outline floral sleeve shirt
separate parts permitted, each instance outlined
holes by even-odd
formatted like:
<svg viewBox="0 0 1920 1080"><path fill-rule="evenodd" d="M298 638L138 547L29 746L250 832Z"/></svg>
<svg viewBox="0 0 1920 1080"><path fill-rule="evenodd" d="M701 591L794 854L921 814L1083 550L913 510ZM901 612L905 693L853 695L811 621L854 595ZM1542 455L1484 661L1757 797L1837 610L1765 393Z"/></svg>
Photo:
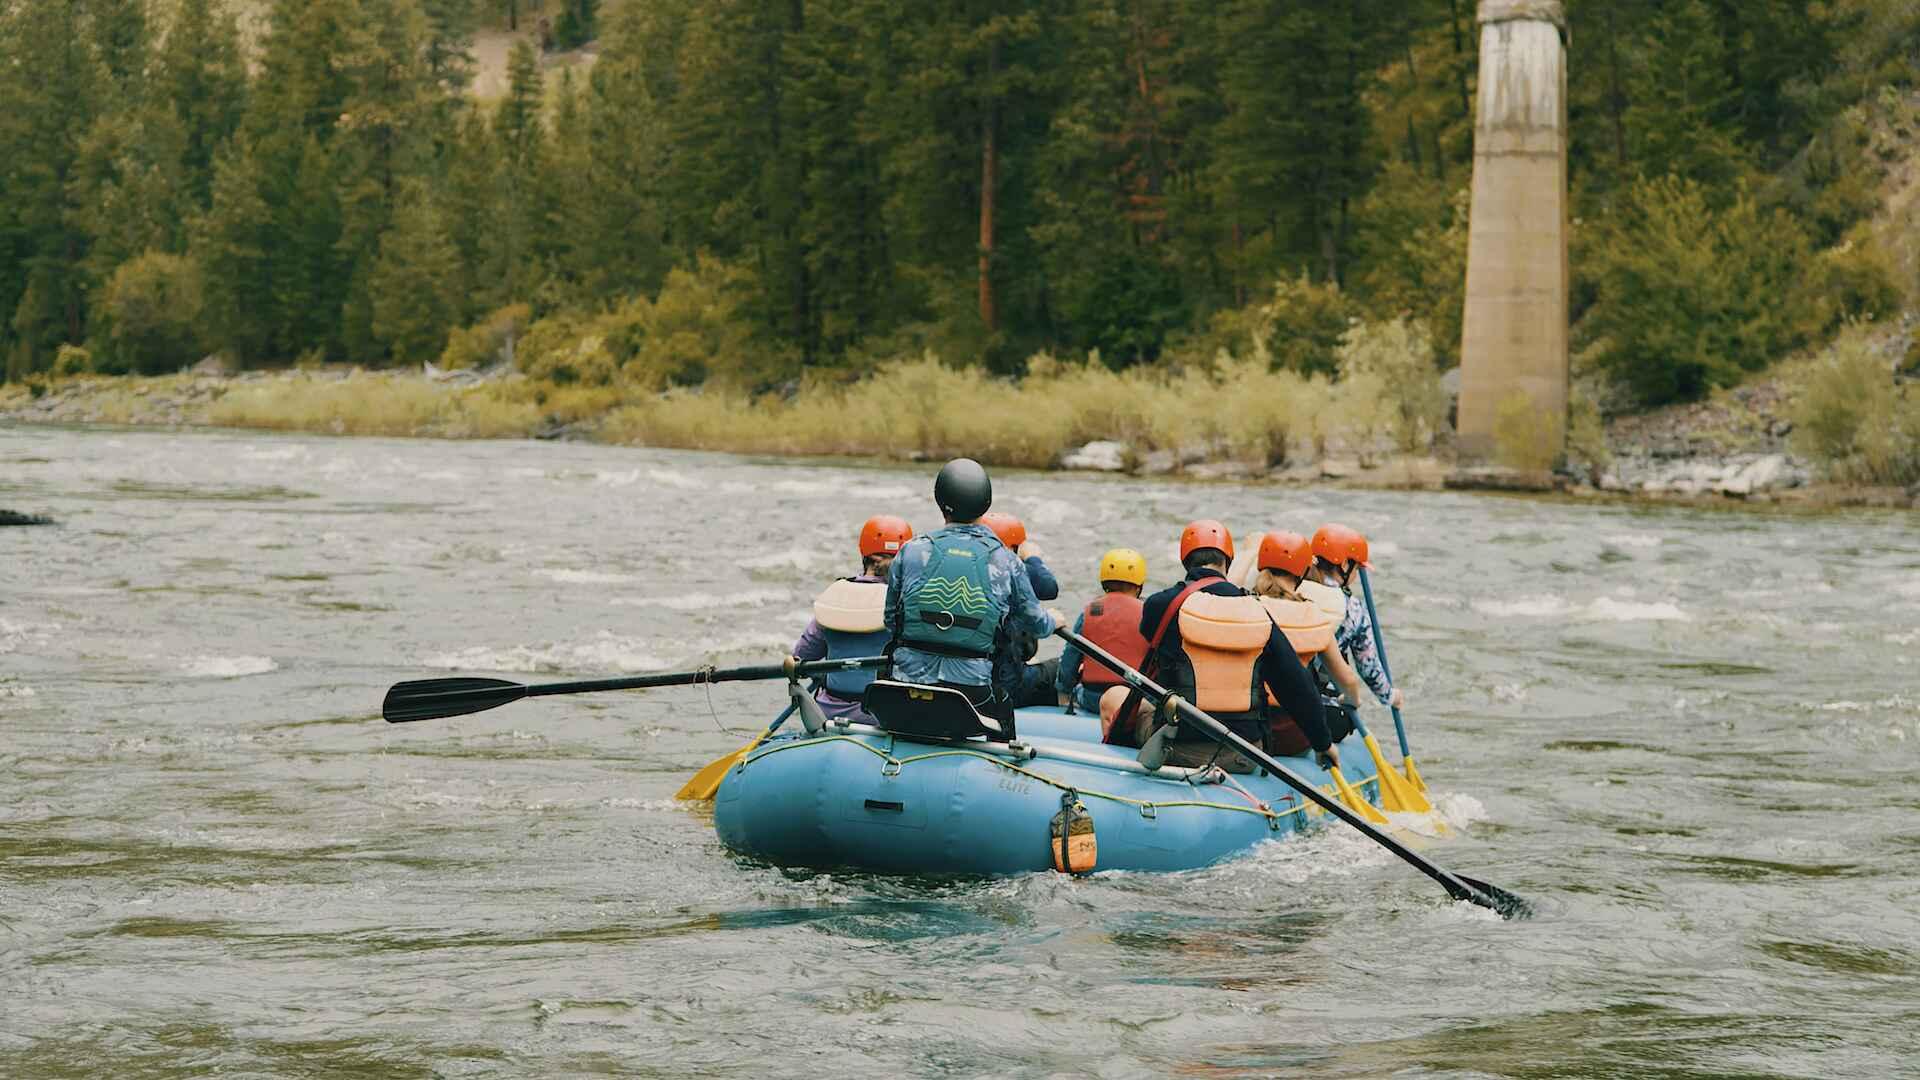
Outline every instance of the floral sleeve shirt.
<svg viewBox="0 0 1920 1080"><path fill-rule="evenodd" d="M1346 613L1336 633L1337 642L1359 676L1375 694L1382 705L1387 704L1393 691L1392 683L1381 660L1373 635L1372 623L1363 601L1358 597L1348 595Z"/></svg>

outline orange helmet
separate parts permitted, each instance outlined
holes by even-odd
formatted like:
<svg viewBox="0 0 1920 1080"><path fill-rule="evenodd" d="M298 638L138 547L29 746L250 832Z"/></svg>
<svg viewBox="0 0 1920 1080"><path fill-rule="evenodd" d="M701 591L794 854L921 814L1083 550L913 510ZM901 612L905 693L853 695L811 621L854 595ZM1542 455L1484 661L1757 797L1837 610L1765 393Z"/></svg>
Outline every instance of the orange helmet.
<svg viewBox="0 0 1920 1080"><path fill-rule="evenodd" d="M1230 558L1234 555L1232 537L1226 526L1215 520L1204 519L1191 522L1184 528L1180 538L1179 557L1183 563L1192 552L1198 549L1209 548L1220 550Z"/></svg>
<svg viewBox="0 0 1920 1080"><path fill-rule="evenodd" d="M861 530L859 540L860 554L864 557L882 554L895 555L914 534L910 524L902 518L888 515L878 515L867 520Z"/></svg>
<svg viewBox="0 0 1920 1080"><path fill-rule="evenodd" d="M1341 568L1349 561L1353 561L1362 567L1370 569L1368 542L1362 534L1346 526L1337 524L1329 524L1319 527L1312 539L1312 551L1315 556Z"/></svg>
<svg viewBox="0 0 1920 1080"><path fill-rule="evenodd" d="M1010 514L999 511L990 511L981 515L977 523L987 526L1008 549L1017 549L1025 542L1027 535L1024 525L1019 519Z"/></svg>
<svg viewBox="0 0 1920 1080"><path fill-rule="evenodd" d="M1313 557L1313 549L1308 539L1297 532L1267 533L1260 544L1257 560L1257 568L1261 570L1280 570L1297 577L1304 577Z"/></svg>

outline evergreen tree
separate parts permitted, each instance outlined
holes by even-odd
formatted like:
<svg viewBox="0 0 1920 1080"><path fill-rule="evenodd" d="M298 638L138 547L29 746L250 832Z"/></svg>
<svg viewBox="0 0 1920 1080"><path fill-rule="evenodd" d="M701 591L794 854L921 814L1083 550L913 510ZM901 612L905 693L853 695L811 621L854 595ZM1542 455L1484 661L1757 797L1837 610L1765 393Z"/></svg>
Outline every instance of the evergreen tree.
<svg viewBox="0 0 1920 1080"><path fill-rule="evenodd" d="M1647 42L1642 65L1628 80L1630 102L1625 116L1633 162L1642 175L1657 176L1671 173L1717 186L1727 185L1750 169L1750 157L1738 139L1737 128L1729 122L1735 111L1736 93L1728 74L1724 42L1706 0L1671 0L1658 6L1648 15Z"/></svg>
<svg viewBox="0 0 1920 1080"><path fill-rule="evenodd" d="M170 110L182 133L181 165L194 205L181 208L182 215L206 208L210 201L214 155L239 126L245 105L246 71L240 55L238 31L233 15L216 0L180 0L159 51L154 78L154 102Z"/></svg>
<svg viewBox="0 0 1920 1080"><path fill-rule="evenodd" d="M538 277L534 246L548 226L540 180L546 157L546 132L541 116L545 83L536 49L524 39L516 43L509 58L509 88L494 113L492 132L499 160L496 176L496 223L488 240L491 281L483 283L483 289L497 305L530 299Z"/></svg>
<svg viewBox="0 0 1920 1080"><path fill-rule="evenodd" d="M1377 11L1371 0L1343 0L1321 5L1299 5L1268 0L1235 0L1224 17L1222 88L1229 110L1217 136L1218 174L1233 215L1241 276L1262 280L1297 269L1309 269L1321 280L1341 282L1351 231L1352 205L1364 192L1378 162L1368 141L1368 117L1364 97L1376 47Z"/></svg>
<svg viewBox="0 0 1920 1080"><path fill-rule="evenodd" d="M465 91L471 79L474 59L472 49L473 37L479 21L476 0L420 0L426 28L423 55L429 76L444 92L455 94Z"/></svg>
<svg viewBox="0 0 1920 1080"><path fill-rule="evenodd" d="M264 195L265 169L249 138L242 137L224 145L214 159L209 211L195 221L190 250L203 282L207 323L204 336L210 345L228 351L238 363L268 359L275 347L278 324L276 274L283 266L275 213Z"/></svg>
<svg viewBox="0 0 1920 1080"><path fill-rule="evenodd" d="M96 52L122 106L135 104L144 93L146 86L150 38L144 0L89 0L92 36Z"/></svg>
<svg viewBox="0 0 1920 1080"><path fill-rule="evenodd" d="M578 107L579 113L557 117L557 154L564 158L557 171L568 177L570 187L559 197L572 273L584 298L599 300L657 291L671 262L658 197L670 152L664 119L650 87L648 53L644 45L649 5L630 4L620 9L602 60L594 65Z"/></svg>
<svg viewBox="0 0 1920 1080"><path fill-rule="evenodd" d="M554 25L555 44L562 49L576 48L595 38L598 33L598 0L563 0L561 12Z"/></svg>
<svg viewBox="0 0 1920 1080"><path fill-rule="evenodd" d="M74 179L83 141L101 107L109 80L94 50L82 5L62 2L13 4L0 8L0 192L0 250L10 256L0 270L0 317L11 331L6 369L10 378L48 367L59 343L84 341L86 278L83 265L87 253L85 235L70 225L77 209Z"/></svg>
<svg viewBox="0 0 1920 1080"><path fill-rule="evenodd" d="M390 228L380 239L378 258L369 276L372 296L372 330L394 360L412 363L437 359L460 315L458 250L447 235L440 214L420 184L409 184Z"/></svg>

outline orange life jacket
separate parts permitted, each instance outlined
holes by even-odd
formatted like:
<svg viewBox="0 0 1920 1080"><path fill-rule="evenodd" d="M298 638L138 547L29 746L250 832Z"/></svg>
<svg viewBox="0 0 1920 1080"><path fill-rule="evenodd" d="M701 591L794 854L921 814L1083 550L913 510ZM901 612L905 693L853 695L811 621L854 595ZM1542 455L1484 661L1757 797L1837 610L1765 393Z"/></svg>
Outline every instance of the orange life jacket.
<svg viewBox="0 0 1920 1080"><path fill-rule="evenodd" d="M1303 665L1311 668L1314 658L1335 642L1336 621L1311 600L1289 600L1272 597L1261 597L1261 604L1297 654ZM1270 691L1266 695L1269 728L1266 744L1269 751L1282 755L1304 755L1311 747L1310 742L1291 717L1281 711Z"/></svg>
<svg viewBox="0 0 1920 1080"><path fill-rule="evenodd" d="M1179 616L1182 648L1192 668L1194 705L1225 720L1226 715L1256 713L1262 704L1258 666L1274 625L1258 599L1249 595L1231 596L1197 593L1182 606Z"/></svg>
<svg viewBox="0 0 1920 1080"><path fill-rule="evenodd" d="M1307 600L1290 600L1273 597L1262 597L1260 601L1274 623L1282 632L1304 665L1311 664L1312 660L1334 642L1335 625L1319 607Z"/></svg>
<svg viewBox="0 0 1920 1080"><path fill-rule="evenodd" d="M1147 655L1148 642L1139 629L1143 607L1141 599L1124 593L1108 593L1090 602L1084 610L1082 633L1088 640L1112 654L1130 667L1140 669ZM1098 689L1121 684L1121 677L1091 658L1082 657L1078 680L1083 686Z"/></svg>

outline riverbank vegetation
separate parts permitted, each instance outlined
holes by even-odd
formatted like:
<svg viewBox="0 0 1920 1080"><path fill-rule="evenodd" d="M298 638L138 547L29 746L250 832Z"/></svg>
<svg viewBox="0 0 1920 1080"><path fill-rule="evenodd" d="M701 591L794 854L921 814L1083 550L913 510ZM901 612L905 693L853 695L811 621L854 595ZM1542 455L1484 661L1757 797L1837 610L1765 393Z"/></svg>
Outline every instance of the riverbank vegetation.
<svg viewBox="0 0 1920 1080"><path fill-rule="evenodd" d="M1147 451L1211 442L1272 462L1329 439L1420 448L1445 430L1435 376L1458 361L1477 32L1469 0L989 2L943 12L870 0L772 5L751 0L535 0L513 9L598 57L585 71L549 68L531 39L515 46L497 99L469 94L475 26L498 13L471 0L266 0L246 32L222 0L0 0L0 350L6 380L175 370L214 352L239 369L303 364L510 366L527 376L452 393L398 379L360 378L289 401L240 387L219 406L224 421L344 430L508 432L587 421L634 441L747 449L900 453L962 449L1031 464L1075 441L1111 437ZM1920 12L1897 0L1761 5L1692 0L1567 0L1577 366L1584 410L1613 414L1707 396L1793 355L1814 355L1849 319L1894 336L1920 270L1911 192L1920 122L1912 81ZM1824 433L1902 401L1891 362L1841 364L1808 385ZM1858 439L1807 434L1805 445L1845 470L1887 471Z"/></svg>

